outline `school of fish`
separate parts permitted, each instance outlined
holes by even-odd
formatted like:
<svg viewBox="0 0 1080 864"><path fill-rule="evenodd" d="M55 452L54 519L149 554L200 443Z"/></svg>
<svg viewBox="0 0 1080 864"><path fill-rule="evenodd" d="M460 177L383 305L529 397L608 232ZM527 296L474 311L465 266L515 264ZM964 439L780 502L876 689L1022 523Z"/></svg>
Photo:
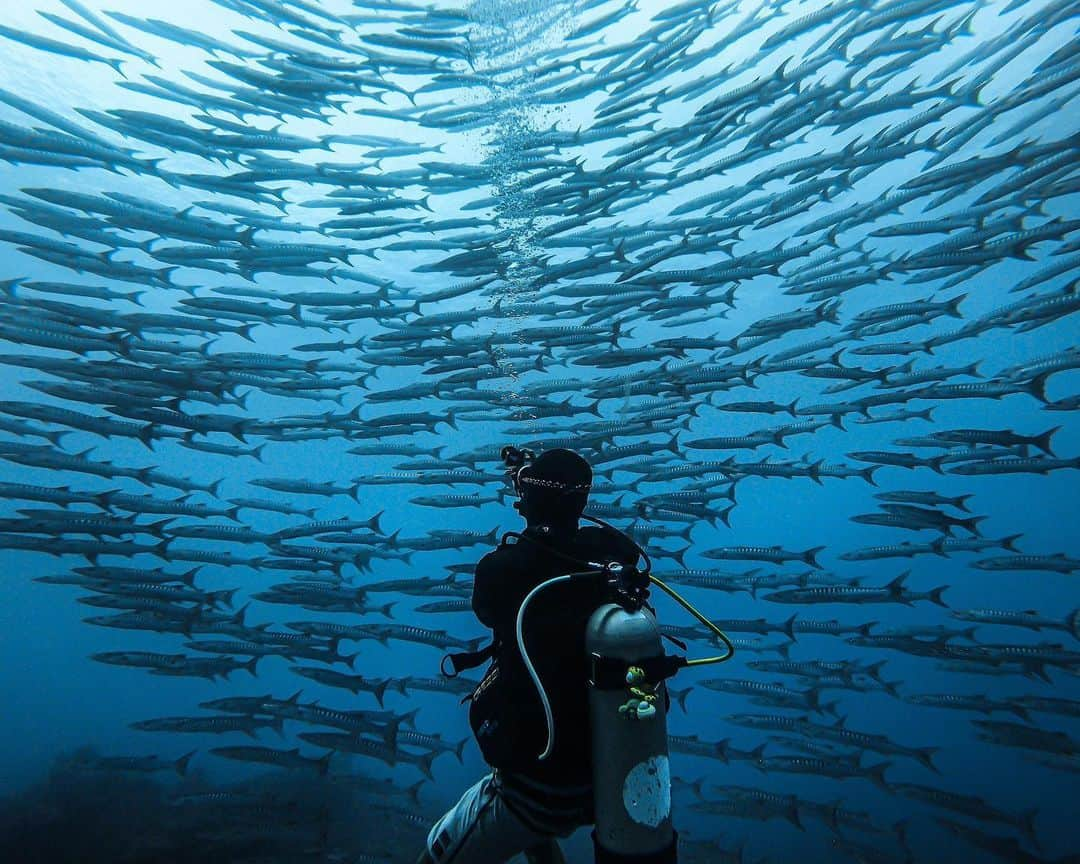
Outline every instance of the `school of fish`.
<svg viewBox="0 0 1080 864"><path fill-rule="evenodd" d="M446 761L483 769L457 703L474 682L438 676L439 655L487 641L469 615L472 566L514 523L499 454L502 445L579 450L596 472L588 513L613 522L647 550L655 570L731 634L739 654L716 675L684 674L671 683L673 791L685 862L774 861L763 829L801 845L804 861L929 861L938 841L967 861L1063 861L1076 852L1040 823L1042 777L1074 783L1080 767L1080 603L1076 533L1057 525L1055 546L1008 529L1016 508L1038 511L1042 493L1075 518L1080 294L1079 5L1067 0L747 0L425 3L420 0L204 0L132 15L101 0L60 0L57 11L0 12L0 42L26 83L1 87L0 354L6 381L0 406L0 548L21 575L86 608L85 622L114 634L92 662L203 681L213 694L182 716L133 717L130 753L76 753L64 770L92 778L180 775L144 799L131 835L204 860L412 862L432 821L459 790L438 783ZM1018 759L1031 778L1019 809L949 761L949 742L931 730L959 719L985 760ZM95 83L94 99L63 106L34 96L35 72L49 67ZM191 778L191 766L230 760L277 772L224 785ZM711 649L708 632L663 607L664 630L697 654ZM384 670L382 645L407 645L425 660L406 676ZM857 720L866 704L883 716L915 718L908 732ZM1015 586L1011 603L970 603L989 584ZM269 668L291 687L232 689Z"/></svg>

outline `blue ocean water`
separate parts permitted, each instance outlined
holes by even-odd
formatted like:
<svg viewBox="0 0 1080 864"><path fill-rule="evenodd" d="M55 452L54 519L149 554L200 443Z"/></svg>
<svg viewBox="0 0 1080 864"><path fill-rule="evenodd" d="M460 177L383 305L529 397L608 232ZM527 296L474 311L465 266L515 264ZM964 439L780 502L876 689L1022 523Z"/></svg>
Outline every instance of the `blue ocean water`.
<svg viewBox="0 0 1080 864"><path fill-rule="evenodd" d="M591 459L614 525L689 533L647 543L657 571L741 642L728 665L679 674L669 731L716 745L708 758L673 744L675 818L687 860L1057 860L1080 852L1070 822L1077 785L1077 482L1075 267L1077 263L1075 3L892 2L656 4L439 4L196 0L183 4L57 1L0 10L3 282L0 483L38 486L31 497L4 486L4 670L3 828L9 860L46 860L42 837L90 837L139 795L166 803L101 841L101 860L178 860L176 825L212 860L413 861L431 822L486 770L474 744L436 757L430 781L410 763L334 755L335 786L314 773L224 759L213 748L255 745L325 755L298 735L328 729L288 718L278 734L148 732L130 726L153 718L210 716L198 703L228 697L299 698L339 710L379 710L375 698L299 677L291 667L319 664L270 656L216 681L94 661L103 652L136 651L210 658L183 643L231 637L93 626L83 619L114 611L77 602L109 590L34 582L93 566L185 573L205 551L237 556L198 568L199 591L232 590L245 626L285 634L293 621L415 625L470 639L488 635L470 614L417 612L424 603L467 596L468 574L453 595L371 592L363 601L393 612L327 611L264 599L273 585L303 585L307 568L266 562L347 547L361 558L339 568L345 586L448 576L447 566L473 564L493 545L487 534L521 527L508 499L434 508L416 496L502 496L500 445L568 444ZM436 676L442 651L429 645L367 638L339 643L356 663L324 667L393 682ZM367 520L379 513L377 539L225 542L174 533L185 525L242 525L265 536L319 519ZM383 708L456 745L470 736L459 696L389 686ZM912 593L948 586L941 600L779 603L772 592L845 583L884 587L903 572ZM177 516L106 505L117 492L228 508L255 496L294 511ZM825 710L805 712L702 686L704 678L816 691ZM843 726L880 738L818 756L854 775L842 779L783 762ZM747 665L783 659L885 665L840 684ZM279 790L209 829L183 796ZM1040 629L981 620L973 632L875 639L906 628L968 629L968 610L1028 612L1052 621ZM964 506L908 504L907 527L851 521L865 514L900 516L880 495L904 491L966 497ZM773 546L796 552L822 547L816 561L724 560L708 550ZM100 757L177 759L195 751L184 772L105 770ZM985 550L950 550L941 541L975 533L909 523L976 516ZM411 445L432 463L403 478L410 456L349 453L359 446ZM59 518L138 519L139 531L100 535ZM336 485L354 495L272 491L251 482L272 479ZM743 714L793 717L801 731L787 735L738 722ZM86 415L135 423L147 437L100 436ZM915 704L926 693L972 697L986 712ZM439 550L400 551L440 531L478 531ZM850 560L858 550L910 542L918 554ZM145 543L133 556L103 546L95 562L78 543ZM918 799L914 787L970 796L950 806ZM1007 442L1052 430L1052 454ZM261 450L258 457L189 450L181 442ZM656 598L662 624L693 625L677 606ZM454 485L430 480L442 467L483 472ZM584 830L565 844L571 862L591 860ZM659 507L656 496L682 490L698 505ZM96 474L52 462L60 453L94 461ZM974 564L1015 554L1040 557L985 570ZM410 411L422 415L380 432L378 418ZM422 780L417 800L385 793L384 780L403 790ZM613 460L605 448L643 443L638 455ZM692 570L712 570L719 588L697 588ZM839 636L806 632L817 621L838 621ZM714 650L700 635L688 643L692 657ZM928 766L903 748L935 748ZM39 489L77 496L63 508ZM754 793L794 796L775 808ZM736 629L762 618L769 635ZM141 480L114 469L160 469ZM236 853L253 834L267 846ZM565 378L551 396L535 388Z"/></svg>

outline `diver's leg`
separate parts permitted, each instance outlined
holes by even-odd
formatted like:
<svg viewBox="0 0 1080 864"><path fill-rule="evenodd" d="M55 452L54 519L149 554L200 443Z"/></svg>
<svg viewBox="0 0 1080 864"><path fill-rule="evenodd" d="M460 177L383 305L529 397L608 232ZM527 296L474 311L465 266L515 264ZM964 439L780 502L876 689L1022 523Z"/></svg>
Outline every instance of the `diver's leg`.
<svg viewBox="0 0 1080 864"><path fill-rule="evenodd" d="M566 860L556 839L551 837L548 841L539 844L526 850L525 855L528 864L566 864Z"/></svg>
<svg viewBox="0 0 1080 864"><path fill-rule="evenodd" d="M545 843L547 839L528 828L506 805L499 795L492 776L488 775L464 793L460 801L438 821L428 836L426 856L422 855L416 864L503 864L519 853ZM559 859L549 859L555 864Z"/></svg>
<svg viewBox="0 0 1080 864"><path fill-rule="evenodd" d="M492 778L488 775L466 791L458 802L445 813L430 831L425 843L425 847L418 857L416 864L438 864L443 860L442 855L447 852L446 848L461 840L460 835L455 839L454 834L462 835L469 830L470 815L476 811L484 796L483 792ZM436 840L440 841L437 846L433 846Z"/></svg>

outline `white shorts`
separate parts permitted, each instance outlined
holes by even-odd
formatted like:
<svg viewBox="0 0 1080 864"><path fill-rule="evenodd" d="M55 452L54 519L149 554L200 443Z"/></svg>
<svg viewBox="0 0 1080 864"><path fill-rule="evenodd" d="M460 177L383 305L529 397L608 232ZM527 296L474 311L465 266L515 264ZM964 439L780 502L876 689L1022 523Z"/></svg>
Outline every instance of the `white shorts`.
<svg viewBox="0 0 1080 864"><path fill-rule="evenodd" d="M507 804L500 792L499 780L495 774L489 774L465 792L459 801L437 822L428 835L428 851L435 864L500 864L523 852L548 847L557 843L554 836L536 831L524 823Z"/></svg>

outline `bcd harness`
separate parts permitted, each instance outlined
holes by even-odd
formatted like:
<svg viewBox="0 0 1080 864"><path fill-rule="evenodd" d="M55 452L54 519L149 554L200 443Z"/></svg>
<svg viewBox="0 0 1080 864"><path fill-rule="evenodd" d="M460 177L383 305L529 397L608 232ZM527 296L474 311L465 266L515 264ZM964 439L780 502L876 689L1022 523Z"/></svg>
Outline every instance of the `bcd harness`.
<svg viewBox="0 0 1080 864"><path fill-rule="evenodd" d="M590 685L603 690L616 690L627 688L631 698L627 705L629 713L638 716L638 706L629 707L634 701L648 705L660 683L672 677L684 668L724 662L734 656L734 647L726 635L677 592L651 574L651 558L637 543L631 540L646 563L645 571L615 562L600 563L583 561L524 533L510 531L503 535L499 546L506 545L508 538L523 539L535 544L551 554L586 569L556 577L538 587L557 581L602 581L606 589L603 602L614 602L630 612L645 607L652 611L647 601L650 584L659 587L723 642L727 653L720 656L693 659L665 654L627 660L593 653L588 657ZM500 642L494 640L477 651L446 654L442 659L439 670L445 677L452 678L464 671L478 667L496 656ZM519 648L526 665L534 675L542 700L547 708L546 696L531 666L519 628ZM582 517L625 538L622 532L602 520L583 514ZM665 638L685 651L686 644L665 634ZM534 589L519 609L519 626L524 610ZM477 689L460 700L464 704L476 695ZM452 671L446 669L448 662Z"/></svg>

